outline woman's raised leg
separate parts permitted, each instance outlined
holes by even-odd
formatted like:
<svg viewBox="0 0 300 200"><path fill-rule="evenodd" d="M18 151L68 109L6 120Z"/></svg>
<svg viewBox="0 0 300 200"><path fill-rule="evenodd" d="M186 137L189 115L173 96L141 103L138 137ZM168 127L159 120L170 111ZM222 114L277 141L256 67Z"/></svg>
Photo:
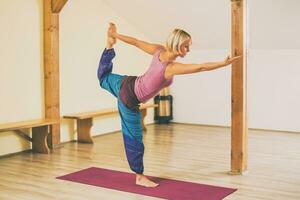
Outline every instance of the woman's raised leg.
<svg viewBox="0 0 300 200"><path fill-rule="evenodd" d="M143 175L144 168L143 164L144 146L142 140L142 135L141 116L140 112L136 112L131 110L124 105L121 101L119 97L119 93L122 81L124 76L112 73L113 64L112 60L115 56L113 45L115 44L116 40L110 36L110 32L115 31L115 26L111 23L109 28L108 33L107 45L101 57L98 70L98 77L101 87L109 92L113 95L118 98L118 107L121 119L122 129L125 148L127 159L131 169L136 173L136 184L147 187L155 187L158 185Z"/></svg>
<svg viewBox="0 0 300 200"><path fill-rule="evenodd" d="M113 46L116 42L116 38L111 37L111 32L115 31L116 29L114 25L112 24L110 24L107 34L107 43L106 47L103 52L100 60L98 69L98 73L97 73L100 84L106 75L112 72L113 65L112 61L115 56L115 52L113 48Z"/></svg>

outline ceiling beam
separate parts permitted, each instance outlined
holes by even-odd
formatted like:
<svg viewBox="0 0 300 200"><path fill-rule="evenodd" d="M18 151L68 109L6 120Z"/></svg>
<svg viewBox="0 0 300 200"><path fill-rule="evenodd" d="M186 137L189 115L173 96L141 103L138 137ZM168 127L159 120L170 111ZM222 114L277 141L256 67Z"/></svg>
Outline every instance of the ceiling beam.
<svg viewBox="0 0 300 200"><path fill-rule="evenodd" d="M59 13L62 9L68 0L52 0L51 5L53 14L54 13Z"/></svg>

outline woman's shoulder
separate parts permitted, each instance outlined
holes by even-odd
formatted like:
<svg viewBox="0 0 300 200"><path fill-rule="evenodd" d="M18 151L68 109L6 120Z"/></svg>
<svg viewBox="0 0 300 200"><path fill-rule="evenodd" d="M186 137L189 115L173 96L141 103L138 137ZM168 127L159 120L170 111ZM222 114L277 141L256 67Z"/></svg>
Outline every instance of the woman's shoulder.
<svg viewBox="0 0 300 200"><path fill-rule="evenodd" d="M157 58L160 62L160 54L166 51L166 48L165 47L161 45L162 46L157 47L157 50L156 48L154 55L153 53L153 58Z"/></svg>
<svg viewBox="0 0 300 200"><path fill-rule="evenodd" d="M157 47L154 54L157 54L161 52L166 51L166 48L162 45L157 45Z"/></svg>

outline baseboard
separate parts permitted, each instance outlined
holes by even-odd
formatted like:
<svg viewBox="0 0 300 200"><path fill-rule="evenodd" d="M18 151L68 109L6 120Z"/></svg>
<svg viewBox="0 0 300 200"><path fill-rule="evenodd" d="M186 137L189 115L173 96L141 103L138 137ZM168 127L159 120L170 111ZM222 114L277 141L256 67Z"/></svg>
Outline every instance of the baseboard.
<svg viewBox="0 0 300 200"><path fill-rule="evenodd" d="M205 127L220 128L232 128L229 126L215 125L203 124L199 124L189 123L175 122L171 122L169 123L176 124L188 125L195 126L204 126L202 127L206 126Z"/></svg>
<svg viewBox="0 0 300 200"><path fill-rule="evenodd" d="M293 133L300 134L300 132L296 131L286 131L282 130L270 129L252 128L248 128L248 130L257 131L275 132L289 133ZM176 122L171 122L169 123L178 124L184 124L188 125L201 126L209 127L222 128L226 128L230 129L232 127L230 126L215 125L201 124L186 123Z"/></svg>
<svg viewBox="0 0 300 200"><path fill-rule="evenodd" d="M19 154L28 152L32 152L32 149L26 149L28 150L24 150L17 152L7 154L1 155L0 154L0 159L10 157L12 157Z"/></svg>

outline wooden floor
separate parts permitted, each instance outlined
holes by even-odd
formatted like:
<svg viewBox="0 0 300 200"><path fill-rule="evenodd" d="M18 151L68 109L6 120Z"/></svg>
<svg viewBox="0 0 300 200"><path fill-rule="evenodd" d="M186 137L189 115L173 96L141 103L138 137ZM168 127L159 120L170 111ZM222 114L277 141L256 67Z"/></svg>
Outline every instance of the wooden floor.
<svg viewBox="0 0 300 200"><path fill-rule="evenodd" d="M178 124L148 126L148 130L144 135L144 142L146 147L145 156L145 173L149 175L228 187L238 188L238 191L227 197L228 200L300 200L300 134L292 133L257 131L249 131L249 152L248 173L242 176L234 176L229 174L230 166L230 129L226 128ZM122 139L120 133L114 133L95 137L95 145L71 143L65 144L63 148L55 149L50 155L26 153L0 158L0 199L7 200L36 200L52 199L71 200L101 199L110 200L124 200L159 199L127 193L55 179L55 177L93 166L123 171L129 171L123 147Z"/></svg>

